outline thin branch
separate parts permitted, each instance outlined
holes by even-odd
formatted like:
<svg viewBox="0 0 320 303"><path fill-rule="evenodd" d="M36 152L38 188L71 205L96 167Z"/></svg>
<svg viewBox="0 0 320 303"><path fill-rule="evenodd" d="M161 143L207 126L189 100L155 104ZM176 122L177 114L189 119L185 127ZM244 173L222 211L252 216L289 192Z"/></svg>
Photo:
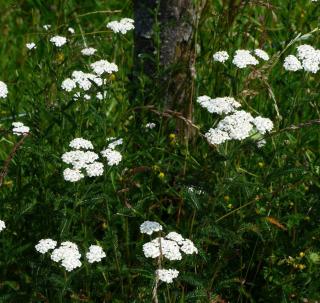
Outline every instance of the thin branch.
<svg viewBox="0 0 320 303"><path fill-rule="evenodd" d="M4 179L8 173L8 171L10 163L17 152L18 150L24 142L24 141L29 135L29 133L25 134L24 134L22 138L15 144L12 150L9 155L5 161L2 169L0 173L0 187L2 186Z"/></svg>

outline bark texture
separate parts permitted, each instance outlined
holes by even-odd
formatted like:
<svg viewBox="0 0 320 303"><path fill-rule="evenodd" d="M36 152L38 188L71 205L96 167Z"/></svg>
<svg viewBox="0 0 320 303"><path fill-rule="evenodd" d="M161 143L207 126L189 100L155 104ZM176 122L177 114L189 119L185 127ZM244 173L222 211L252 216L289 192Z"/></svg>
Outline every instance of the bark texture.
<svg viewBox="0 0 320 303"><path fill-rule="evenodd" d="M138 68L142 68L146 75L155 80L151 84L157 87L157 91L161 93L158 99L165 108L181 112L185 118L192 120L193 79L195 72L194 66L195 56L192 45L194 31L195 15L195 11L192 0L135 0L134 3L136 28L135 39L135 61ZM158 50L154 44L154 36L152 31L156 18L160 26L160 44ZM159 59L160 73L156 75L156 60L155 51L159 51ZM141 56L146 59L142 62Z"/></svg>

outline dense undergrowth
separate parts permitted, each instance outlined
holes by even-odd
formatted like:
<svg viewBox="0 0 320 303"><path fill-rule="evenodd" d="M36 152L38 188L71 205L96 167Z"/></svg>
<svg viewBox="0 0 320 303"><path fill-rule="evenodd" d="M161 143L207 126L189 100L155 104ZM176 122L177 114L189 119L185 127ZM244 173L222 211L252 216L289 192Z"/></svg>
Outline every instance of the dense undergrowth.
<svg viewBox="0 0 320 303"><path fill-rule="evenodd" d="M283 68L284 57L296 53L296 47L305 43L319 49L320 3L309 1L214 1L210 0L197 27L194 44L197 51L194 108L194 125L201 130L187 144L181 139L176 126L180 117L172 113L163 114L164 106L163 94L155 89L150 95L153 80L133 72L133 33L115 34L105 26L110 21L133 16L131 1L1 1L0 64L0 78L8 87L8 97L0 99L0 157L3 164L21 138L12 133L12 122L22 121L31 131L14 154L0 190L0 218L7 226L0 234L0 302L152 302L157 262L144 256L142 247L150 238L139 233L139 225L147 220L160 222L166 231L175 231L192 240L199 253L185 257L180 261L164 262L165 267L179 269L180 275L170 284L160 283L157 292L159 302L315 302L320 299L319 156L319 123L320 73L290 72ZM217 97L231 96L241 103L243 109L255 116L260 115L273 121L274 129L263 136L267 144L259 148L254 137L239 141L232 140L216 146L208 144L203 134L219 120L217 115L209 114L195 100L202 95ZM64 181L63 172L68 166L61 159L62 154L70 150L69 141L79 137L91 140L96 151L101 151L110 137L122 138L124 143L116 148L123 155L119 165L106 166L102 175L94 178L86 177L75 183ZM91 244L101 245L107 256L101 262L91 264L84 260L82 266L69 272L34 249L38 241L46 238L77 243L82 256ZM89 100L73 98L73 94L60 89L62 82L76 70L89 72L91 63L104 59L118 64L119 72L101 76L106 81L102 86L92 85ZM243 69L236 68L231 59L225 63L213 62L212 55L223 49L231 54L240 49L252 50L259 47L269 54L271 60ZM48 40L55 35L65 36L69 41L62 47L56 47ZM93 56L83 56L80 51L85 47L97 48ZM27 50L25 43L34 42L37 49ZM106 93L101 100L95 96L101 90ZM138 82L140 86L138 93L132 84ZM151 122L156 125L151 129L144 126ZM47 32L42 26L46 24L52 25ZM70 26L76 33L68 32Z"/></svg>

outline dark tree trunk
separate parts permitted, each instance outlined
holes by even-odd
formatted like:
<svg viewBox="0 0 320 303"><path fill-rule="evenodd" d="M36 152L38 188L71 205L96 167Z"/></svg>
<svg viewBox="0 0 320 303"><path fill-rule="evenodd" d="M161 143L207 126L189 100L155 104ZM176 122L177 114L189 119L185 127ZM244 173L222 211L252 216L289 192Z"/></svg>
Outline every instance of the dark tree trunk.
<svg viewBox="0 0 320 303"><path fill-rule="evenodd" d="M153 79L152 86L157 86L157 90L161 93L161 98L157 98L161 104L165 108L181 112L185 118L192 120L193 79L195 75L195 70L194 65L195 57L193 43L193 39L195 20L195 11L192 0L135 0L134 4L136 28L135 37L135 56L136 70L143 70L146 75ZM154 43L154 34L151 30L154 28L156 17L160 27L160 44L158 50ZM159 51L159 62L157 62L155 53ZM156 68L159 63L160 71L157 75ZM178 129L182 132L182 125L178 125ZM184 136L186 130L183 129Z"/></svg>

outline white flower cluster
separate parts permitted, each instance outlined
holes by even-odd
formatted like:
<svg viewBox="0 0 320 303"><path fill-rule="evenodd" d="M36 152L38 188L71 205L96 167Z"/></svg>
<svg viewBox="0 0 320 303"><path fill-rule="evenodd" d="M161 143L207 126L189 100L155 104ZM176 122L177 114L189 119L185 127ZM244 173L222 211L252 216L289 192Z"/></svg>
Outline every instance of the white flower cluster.
<svg viewBox="0 0 320 303"><path fill-rule="evenodd" d="M5 98L7 97L8 91L7 86L4 82L0 81L0 98Z"/></svg>
<svg viewBox="0 0 320 303"><path fill-rule="evenodd" d="M129 18L124 18L119 21L114 21L110 22L107 24L107 28L111 29L114 33L118 33L125 34L129 31L134 29L134 20Z"/></svg>
<svg viewBox="0 0 320 303"><path fill-rule="evenodd" d="M91 90L92 86L96 86L100 87L104 84L106 84L106 80L103 80L101 77L102 74L107 73L118 72L118 67L115 63L111 63L106 60L100 60L95 62L90 65L94 72L95 73L87 73L80 71L73 71L71 78L67 78L62 82L61 87L64 91L70 92L76 89L86 91ZM84 50L83 54L89 55L94 53L95 49L89 48ZM105 91L104 93L98 92L96 95L97 99L102 100L106 95ZM79 91L74 93L74 99L76 100L81 97L81 93ZM85 93L83 97L86 100L90 100L91 96Z"/></svg>
<svg viewBox="0 0 320 303"><path fill-rule="evenodd" d="M308 72L314 73L314 74L318 72L320 69L320 49L316 49L309 45L305 44L297 47L297 56L291 55L289 55L285 58L283 66L288 71L292 71L294 72L302 69Z"/></svg>
<svg viewBox="0 0 320 303"><path fill-rule="evenodd" d="M157 270L156 271L156 275L159 280L164 282L167 283L172 283L173 281L173 279L177 278L179 274L179 271L175 269L159 269Z"/></svg>
<svg viewBox="0 0 320 303"><path fill-rule="evenodd" d="M102 248L100 246L96 245L92 245L89 247L89 251L86 254L86 258L87 258L89 263L100 262L104 257L105 259L106 255Z"/></svg>
<svg viewBox="0 0 320 303"><path fill-rule="evenodd" d="M244 50L240 49L241 50L236 50L235 54L233 58L232 63L241 69L245 68L248 66L252 65L256 65L260 64L256 57L261 59L265 61L267 61L271 58L269 56L264 50L260 49L255 49L252 55L252 52L248 50ZM229 54L225 51L218 51L213 55L213 59L214 61L223 63L226 62L229 58ZM256 56L255 58L254 55Z"/></svg>
<svg viewBox="0 0 320 303"><path fill-rule="evenodd" d="M1 220L0 221L0 232L6 228L5 222Z"/></svg>
<svg viewBox="0 0 320 303"><path fill-rule="evenodd" d="M100 60L90 64L90 66L96 74L100 76L101 75L105 73L111 74L118 71L118 66L114 63L110 63L109 61L105 60Z"/></svg>
<svg viewBox="0 0 320 303"><path fill-rule="evenodd" d="M171 261L180 260L182 259L182 252L189 255L198 253L198 249L197 249L192 241L188 239L183 238L179 233L174 232L170 232L164 237L158 237L148 242L143 245L143 252L146 258L156 258L163 257ZM179 273L177 270L172 270L158 269L156 272L156 276L158 279L167 283L171 283L173 279L177 277ZM154 232L161 231L162 227L159 223L152 221L146 221L140 225L140 232L150 235Z"/></svg>
<svg viewBox="0 0 320 303"><path fill-rule="evenodd" d="M13 129L12 128L13 134L20 136L18 135L23 135L29 133L30 129L27 125L26 127L22 122L14 122L12 123Z"/></svg>
<svg viewBox="0 0 320 303"><path fill-rule="evenodd" d="M228 114L233 112L237 110L235 109L241 107L241 104L231 97L223 97L212 99L208 96L200 96L197 98L197 102L201 105L200 106L206 109L211 113L215 113L220 115L223 114Z"/></svg>
<svg viewBox="0 0 320 303"><path fill-rule="evenodd" d="M67 271L71 271L82 266L81 260L81 255L79 251L78 247L75 243L68 241L62 242L58 248L56 248L57 244L56 240L48 239L41 239L35 247L35 248L39 253L44 254L48 252L49 250L53 250L50 257L53 261L61 264ZM86 257L89 263L100 262L106 255L100 246L95 245L91 245L88 252L86 253Z"/></svg>
<svg viewBox="0 0 320 303"><path fill-rule="evenodd" d="M106 141L113 141L109 143L106 149L102 150L101 153L102 157L106 158L107 160L108 165L111 166L117 165L121 162L122 158L122 157L121 153L115 150L115 148L123 143L123 140L121 139L115 140L115 138L110 138Z"/></svg>
<svg viewBox="0 0 320 303"><path fill-rule="evenodd" d="M73 168L68 168L64 170L63 175L65 180L71 182L76 182L80 180L85 177L84 172L87 176L91 177L102 176L104 169L103 163L96 161L100 157L96 153L92 151L88 151L88 149L94 149L91 141L80 138L76 138L71 141L69 146L75 150L67 152L62 155L62 161L67 164L71 164Z"/></svg>
<svg viewBox="0 0 320 303"><path fill-rule="evenodd" d="M36 49L36 44L33 42L29 42L31 43L27 43L26 46L29 50Z"/></svg>
<svg viewBox="0 0 320 303"><path fill-rule="evenodd" d="M145 124L145 128L148 129L152 129L156 127L156 124L152 122L149 122Z"/></svg>
<svg viewBox="0 0 320 303"><path fill-rule="evenodd" d="M140 226L140 233L151 235L155 232L162 231L163 228L162 225L157 222L153 221L144 221Z"/></svg>
<svg viewBox="0 0 320 303"><path fill-rule="evenodd" d="M49 250L53 250L57 245L57 242L53 240L48 238L49 239L41 239L35 247L35 248L39 253L44 254L48 252Z"/></svg>
<svg viewBox="0 0 320 303"><path fill-rule="evenodd" d="M255 132L257 132L263 135L273 129L273 124L270 119L261 117L259 116L254 118L251 114L243 110L236 110L242 105L231 97L227 97L211 99L209 96L199 96L196 100L202 107L207 109L210 113L215 113L221 115L228 115L222 119L215 128L212 128L204 135L210 144L218 145L230 140L242 140L248 137Z"/></svg>
<svg viewBox="0 0 320 303"><path fill-rule="evenodd" d="M51 25L49 24L45 24L47 25L43 25L43 27L47 32L51 27Z"/></svg>
<svg viewBox="0 0 320 303"><path fill-rule="evenodd" d="M55 36L51 38L50 37L50 42L51 42L57 47L61 47L67 43L67 39L65 37L61 36Z"/></svg>
<svg viewBox="0 0 320 303"><path fill-rule="evenodd" d="M95 48L89 47L90 48L85 48L81 50L81 54L85 56L90 56L94 55L97 50Z"/></svg>

